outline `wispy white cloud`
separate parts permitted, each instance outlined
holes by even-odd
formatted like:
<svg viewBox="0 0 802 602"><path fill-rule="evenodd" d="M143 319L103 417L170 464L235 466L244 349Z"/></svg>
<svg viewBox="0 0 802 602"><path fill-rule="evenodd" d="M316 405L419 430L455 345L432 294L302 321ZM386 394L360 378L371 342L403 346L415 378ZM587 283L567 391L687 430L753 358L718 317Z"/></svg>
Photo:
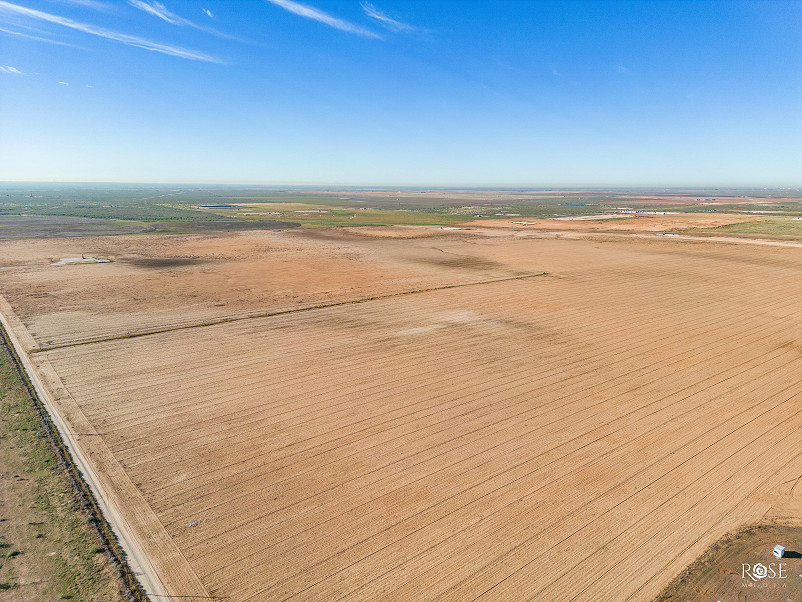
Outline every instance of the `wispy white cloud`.
<svg viewBox="0 0 802 602"><path fill-rule="evenodd" d="M236 37L219 31L215 29L199 25L170 11L164 4L153 0L128 0L130 5L167 22L174 25L191 27L196 29L222 38L240 41L244 41ZM211 16L210 10L207 15Z"/></svg>
<svg viewBox="0 0 802 602"><path fill-rule="evenodd" d="M210 10L206 8L202 8L202 12L208 16L210 18L214 19L214 15L213 14Z"/></svg>
<svg viewBox="0 0 802 602"><path fill-rule="evenodd" d="M615 68L618 73L621 74L628 75L632 75L632 71L626 67L620 64L616 64Z"/></svg>
<svg viewBox="0 0 802 602"><path fill-rule="evenodd" d="M59 81L58 84L61 85L65 86L69 86L69 83L63 81Z"/></svg>
<svg viewBox="0 0 802 602"><path fill-rule="evenodd" d="M79 47L65 42L44 37L11 30L4 28L0 28L0 33L6 34L42 42L44 42L67 47L79 48Z"/></svg>
<svg viewBox="0 0 802 602"><path fill-rule="evenodd" d="M0 13L8 13L55 24L89 34L119 42L127 45L180 58L215 63L221 63L222 61L205 53L198 51L156 42L143 38L109 30L56 15L24 7L0 0Z"/></svg>
<svg viewBox="0 0 802 602"><path fill-rule="evenodd" d="M299 16L320 22L333 28L346 32L369 38L377 39L381 39L381 36L370 30L344 20L340 19L313 7L296 2L292 0L266 0L269 2Z"/></svg>
<svg viewBox="0 0 802 602"><path fill-rule="evenodd" d="M108 3L97 0L57 0L58 2L88 8L99 11L107 12L113 10L113 7Z"/></svg>
<svg viewBox="0 0 802 602"><path fill-rule="evenodd" d="M161 2L142 0L129 0L130 5L165 21L172 24L179 25L191 25L189 21L180 17L168 9Z"/></svg>
<svg viewBox="0 0 802 602"><path fill-rule="evenodd" d="M399 33L405 32L409 33L416 32L422 32L427 30L413 26L393 17L378 9L371 2L363 1L361 6L365 14L370 18L374 20L379 24L389 30Z"/></svg>
<svg viewBox="0 0 802 602"><path fill-rule="evenodd" d="M0 65L0 73L3 73L13 75L23 75L23 72L12 66L4 66Z"/></svg>

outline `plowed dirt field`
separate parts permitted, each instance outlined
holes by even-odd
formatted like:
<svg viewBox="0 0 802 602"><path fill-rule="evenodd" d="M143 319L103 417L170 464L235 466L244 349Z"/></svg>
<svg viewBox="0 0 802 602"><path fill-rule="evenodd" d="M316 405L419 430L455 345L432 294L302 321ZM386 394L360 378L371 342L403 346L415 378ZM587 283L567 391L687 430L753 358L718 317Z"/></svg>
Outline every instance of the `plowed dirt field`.
<svg viewBox="0 0 802 602"><path fill-rule="evenodd" d="M558 239L530 237L527 233L396 229L402 236L365 236L353 231L297 231L80 239L0 242L2 308L60 413L170 594L201 600L214 595L231 601L314 600L650 600L718 537L748 523L802 516L798 486L802 453L802 249L641 238ZM83 254L113 259L109 264L50 266L51 260Z"/></svg>

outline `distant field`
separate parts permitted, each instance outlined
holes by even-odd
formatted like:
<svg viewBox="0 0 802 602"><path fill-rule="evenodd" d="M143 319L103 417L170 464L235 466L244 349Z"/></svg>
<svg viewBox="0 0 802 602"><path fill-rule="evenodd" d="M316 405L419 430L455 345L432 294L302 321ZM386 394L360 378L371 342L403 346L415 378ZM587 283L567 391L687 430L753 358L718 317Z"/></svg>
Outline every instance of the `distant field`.
<svg viewBox="0 0 802 602"><path fill-rule="evenodd" d="M406 226L0 241L0 286L5 308L56 405L95 467L99 480L138 537L170 594L194 601L216 596L231 600L650 600L719 537L743 525L770 519L799 522L802 500L791 483L799 476L802 315L802 251L796 248L686 241L655 236L629 237L473 227L472 231ZM76 256L76 250L112 263L51 267L50 258Z"/></svg>
<svg viewBox="0 0 802 602"><path fill-rule="evenodd" d="M186 220L174 220L150 223L130 220L106 220L94 218L85 218L45 215L22 215L18 216L0 216L0 239L34 239L133 234L176 233L258 230L281 229L300 227L300 222L284 222L275 220L229 221L204 219L196 221Z"/></svg>
<svg viewBox="0 0 802 602"><path fill-rule="evenodd" d="M577 232L638 233L676 233L719 232L724 228L733 225L741 225L757 218L749 215L734 213L717 213L697 214L673 212L651 212L638 214L608 215L577 216L549 219L531 218L501 218L464 222L465 227L515 229L520 231Z"/></svg>
<svg viewBox="0 0 802 602"><path fill-rule="evenodd" d="M41 238L70 237L127 234L139 233L146 229L144 224L129 222L60 216L0 215L0 239Z"/></svg>
<svg viewBox="0 0 802 602"><path fill-rule="evenodd" d="M554 218L633 211L667 211L705 216L719 214L742 214L757 218L761 216L802 216L802 191L728 190L503 190L390 189L350 188L339 189L226 186L43 184L0 184L0 238L51 236L83 236L89 227L94 234L217 231L289 227L290 222L304 228L403 225L454 225L463 221L513 218L549 220ZM57 218L64 218L63 230L38 228L33 215L57 225ZM798 229L778 222L770 230L784 230L776 235L798 236Z"/></svg>
<svg viewBox="0 0 802 602"><path fill-rule="evenodd" d="M716 235L743 235L749 237L766 237L773 238L802 237L802 220L794 217L782 217L768 218L763 217L747 223L731 224L721 226L703 232L693 229L686 230L685 232L691 234Z"/></svg>
<svg viewBox="0 0 802 602"><path fill-rule="evenodd" d="M465 220L463 215L434 211L381 209L360 207L354 208L334 208L321 205L294 203L257 203L235 210L215 210L230 218L246 218L254 220L269 217L275 219L292 219L307 227L345 226L349 227L362 226L410 225L446 225L455 224Z"/></svg>

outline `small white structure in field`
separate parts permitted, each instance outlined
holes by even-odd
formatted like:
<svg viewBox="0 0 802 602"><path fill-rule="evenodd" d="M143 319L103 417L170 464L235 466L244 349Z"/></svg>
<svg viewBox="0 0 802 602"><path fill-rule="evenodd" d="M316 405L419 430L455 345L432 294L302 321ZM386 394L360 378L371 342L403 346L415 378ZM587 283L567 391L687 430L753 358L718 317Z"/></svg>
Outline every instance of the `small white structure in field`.
<svg viewBox="0 0 802 602"><path fill-rule="evenodd" d="M782 558L784 554L785 550L785 547L780 545L775 545L775 546L773 550L773 556L777 557L778 558Z"/></svg>

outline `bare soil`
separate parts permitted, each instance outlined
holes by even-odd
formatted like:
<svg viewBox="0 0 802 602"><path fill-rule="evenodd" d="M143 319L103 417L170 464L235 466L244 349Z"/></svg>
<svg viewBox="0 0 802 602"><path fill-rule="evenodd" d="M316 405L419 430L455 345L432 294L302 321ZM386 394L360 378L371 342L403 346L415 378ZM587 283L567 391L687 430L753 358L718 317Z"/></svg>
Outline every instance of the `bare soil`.
<svg viewBox="0 0 802 602"><path fill-rule="evenodd" d="M384 239L335 230L321 230L131 237L108 237L48 240L0 241L0 267L16 268L0 270L0 292L12 305L39 343L45 346L187 324L222 319L337 300L514 274L509 268L476 254L462 243L459 234L443 232L436 245L427 237L441 230L398 230L424 237ZM56 266L49 265L62 257L83 255L111 259L107 264ZM520 265L524 271L535 265L531 261Z"/></svg>
<svg viewBox="0 0 802 602"><path fill-rule="evenodd" d="M549 238L498 230L384 229L358 233L340 230L268 232L90 239L85 252L114 263L56 267L18 267L77 254L72 241L0 242L1 255L12 269L0 271L0 288L28 341L32 360L61 413L172 594L245 600L650 600L723 534L759 521L799 520L802 498L796 486L802 437L802 308L802 252L799 248L703 243L657 237Z"/></svg>

